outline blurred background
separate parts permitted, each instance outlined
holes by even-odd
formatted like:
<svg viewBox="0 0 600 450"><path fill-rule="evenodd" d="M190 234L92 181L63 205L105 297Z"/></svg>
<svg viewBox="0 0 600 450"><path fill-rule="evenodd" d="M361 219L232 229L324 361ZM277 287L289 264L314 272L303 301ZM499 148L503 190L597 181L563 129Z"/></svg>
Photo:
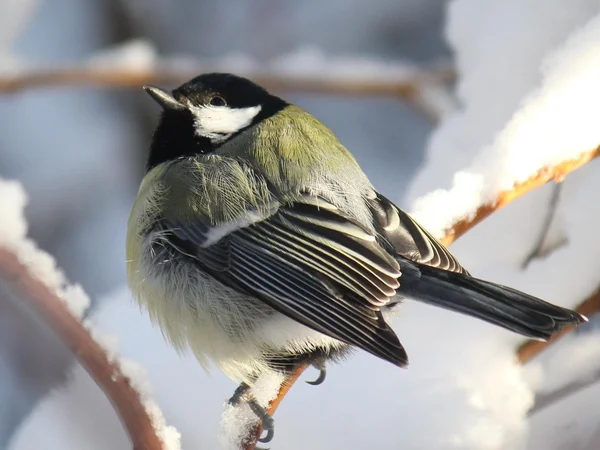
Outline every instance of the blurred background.
<svg viewBox="0 0 600 450"><path fill-rule="evenodd" d="M443 0L336 0L324 1L238 0L51 0L3 0L1 4L0 49L1 71L8 73L26 63L60 66L74 64L105 49L133 39L143 39L155 47L160 55L183 55L199 60L244 55L264 64L300 52L317 49L327 56L365 56L390 61L432 62L450 56L443 39ZM43 88L0 94L0 177L21 180L30 196L27 211L31 237L55 257L71 281L82 284L94 301L125 282L124 243L127 216L143 172L146 153L159 110L141 89L120 89L77 87ZM358 159L379 189L403 206L405 190L422 161L425 143L433 124L399 98L280 93L283 97L304 107L330 126ZM5 446L12 431L43 393L62 382L71 357L62 344L0 285L0 449Z"/></svg>

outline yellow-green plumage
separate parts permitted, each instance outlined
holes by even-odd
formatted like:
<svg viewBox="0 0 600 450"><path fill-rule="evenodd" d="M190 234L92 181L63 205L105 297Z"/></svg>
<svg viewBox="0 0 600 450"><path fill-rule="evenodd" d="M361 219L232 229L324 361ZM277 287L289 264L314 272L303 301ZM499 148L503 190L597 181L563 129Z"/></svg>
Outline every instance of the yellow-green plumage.
<svg viewBox="0 0 600 450"><path fill-rule="evenodd" d="M352 156L329 129L299 107L288 106L277 114L242 132L210 154L182 158L162 163L150 170L144 178L129 220L127 239L128 280L136 299L146 307L153 321L158 324L168 340L180 351L190 347L204 366L211 358L232 378L250 380L249 376L267 369L259 353L279 344L293 352L306 352L322 344L334 348L343 344L309 329L278 313L263 303L238 292L199 272L189 264L153 260L152 241L160 240L160 234L150 237L147 231L159 220L165 219L184 224L200 223L217 227L245 220L245 216L265 218L274 213L279 204L291 202L308 193L320 196L353 215L367 227L371 227L364 198L372 192L371 185ZM266 324L258 332L254 327L262 323ZM166 275L164 271L167 266L171 271Z"/></svg>
<svg viewBox="0 0 600 450"><path fill-rule="evenodd" d="M349 151L344 147L330 129L304 110L291 104L274 116L265 120L258 126L252 130L253 138L246 149L241 149L239 145L244 145L243 140L230 142L218 154L242 157L254 168L258 169L279 191L284 193L293 192L321 179L327 173L336 174L347 172L351 177L356 172L363 174L356 161Z"/></svg>

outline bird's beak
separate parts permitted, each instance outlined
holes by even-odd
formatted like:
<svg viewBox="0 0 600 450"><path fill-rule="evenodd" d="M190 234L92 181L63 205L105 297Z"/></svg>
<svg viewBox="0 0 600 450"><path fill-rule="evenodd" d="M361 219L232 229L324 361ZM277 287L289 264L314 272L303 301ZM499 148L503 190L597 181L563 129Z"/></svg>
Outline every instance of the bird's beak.
<svg viewBox="0 0 600 450"><path fill-rule="evenodd" d="M151 86L144 86L143 89L165 110L180 110L185 108L185 106L176 100L171 94L164 90L157 87Z"/></svg>

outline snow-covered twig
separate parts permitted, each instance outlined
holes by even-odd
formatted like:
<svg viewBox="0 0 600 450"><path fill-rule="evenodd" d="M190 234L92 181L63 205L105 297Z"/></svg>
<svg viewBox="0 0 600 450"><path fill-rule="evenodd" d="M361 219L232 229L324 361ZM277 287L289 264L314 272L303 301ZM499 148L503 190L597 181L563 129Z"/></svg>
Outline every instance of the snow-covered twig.
<svg viewBox="0 0 600 450"><path fill-rule="evenodd" d="M124 374L119 364L112 361L107 352L67 307L66 303L49 287L43 282L39 280L11 249L0 247L0 277L11 287L15 294L47 323L70 349L110 400L127 430L134 450L168 450L153 419L152 415L144 405L139 392L132 385L133 381Z"/></svg>
<svg viewBox="0 0 600 450"><path fill-rule="evenodd" d="M294 384L309 366L308 364L302 363L296 367L294 372L286 378L279 388L279 390L275 398L271 401L267 410L270 415L273 415L281 402ZM257 442L263 431L263 427L259 424L250 430L243 444L242 450L255 450Z"/></svg>
<svg viewBox="0 0 600 450"><path fill-rule="evenodd" d="M552 167L547 167L539 171L524 181L517 184L510 190L500 192L494 202L481 205L470 215L458 221L451 227L446 230L441 240L447 247L472 228L499 209L527 193L551 181L560 182L571 172L579 168L600 155L600 146L592 150L581 153L578 157L564 161ZM575 327L568 327L547 342L529 341L517 349L517 355L521 363L525 363L562 336L572 331ZM300 366L293 375L281 387L279 393L269 406L269 412L273 414L294 383L308 366ZM600 290L580 305L576 310L585 315L591 315L600 310ZM263 428L259 427L251 431L247 439L248 443L243 450L254 450L256 442L256 437L262 433Z"/></svg>
<svg viewBox="0 0 600 450"><path fill-rule="evenodd" d="M376 79L336 76L321 78L310 76L290 76L256 72L235 71L237 74L251 78L259 84L272 91L354 96L384 96L402 98L432 123L436 123L452 104L445 85L454 79L454 73L449 67L421 72L407 78L378 80ZM11 74L0 74L0 92L13 93L27 89L49 87L99 86L111 88L120 88L137 87L148 84L180 84L204 72L224 70L210 65L199 65L194 68L127 69L118 68L110 69L82 66L83 67L45 68Z"/></svg>
<svg viewBox="0 0 600 450"><path fill-rule="evenodd" d="M600 146L594 149L580 153L577 157L563 161L551 167L546 167L534 174L524 181L514 185L511 189L500 192L493 202L483 204L478 206L476 210L469 214L464 219L459 220L444 232L444 236L441 240L447 247L451 244L459 237L489 216L494 212L530 191L535 189L551 181L559 182L563 180L567 174L581 167L596 157L600 156Z"/></svg>
<svg viewBox="0 0 600 450"><path fill-rule="evenodd" d="M362 96L383 96L404 99L428 119L433 122L455 105L446 87L457 78L451 63L437 62L423 65L402 61L392 62L355 56L351 57L332 57L314 49L301 49L266 63L257 61L245 56L224 57L213 61L196 59L188 57L172 57L159 55L151 43L135 40L103 51L76 64L53 66L43 66L15 61L14 66L0 72L0 92L12 93L35 88L88 86L114 88L138 87L147 84L177 85L202 73L213 72L230 72L250 78L273 92L289 92Z"/></svg>

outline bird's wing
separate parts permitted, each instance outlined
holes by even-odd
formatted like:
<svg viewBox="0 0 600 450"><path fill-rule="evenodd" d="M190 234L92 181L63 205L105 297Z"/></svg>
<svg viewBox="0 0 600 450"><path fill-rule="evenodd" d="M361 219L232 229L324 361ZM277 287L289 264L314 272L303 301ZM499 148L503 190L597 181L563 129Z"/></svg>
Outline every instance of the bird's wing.
<svg viewBox="0 0 600 450"><path fill-rule="evenodd" d="M407 355L394 332L383 319L380 308L388 303L395 293L400 275L399 264L381 245L373 233L339 211L335 206L320 198L308 195L293 203L279 206L274 214L262 220L241 221L245 226L226 225L226 230L217 230L203 224L185 225L169 222L163 223L161 236L165 236L170 245L188 256L222 283L255 296L296 321L336 339L359 347L399 366L407 364ZM216 243L213 236L222 236Z"/></svg>
<svg viewBox="0 0 600 450"><path fill-rule="evenodd" d="M390 251L410 260L433 267L453 272L468 274L468 273L446 247L411 217L379 193L375 198L368 200L378 231L391 246Z"/></svg>

